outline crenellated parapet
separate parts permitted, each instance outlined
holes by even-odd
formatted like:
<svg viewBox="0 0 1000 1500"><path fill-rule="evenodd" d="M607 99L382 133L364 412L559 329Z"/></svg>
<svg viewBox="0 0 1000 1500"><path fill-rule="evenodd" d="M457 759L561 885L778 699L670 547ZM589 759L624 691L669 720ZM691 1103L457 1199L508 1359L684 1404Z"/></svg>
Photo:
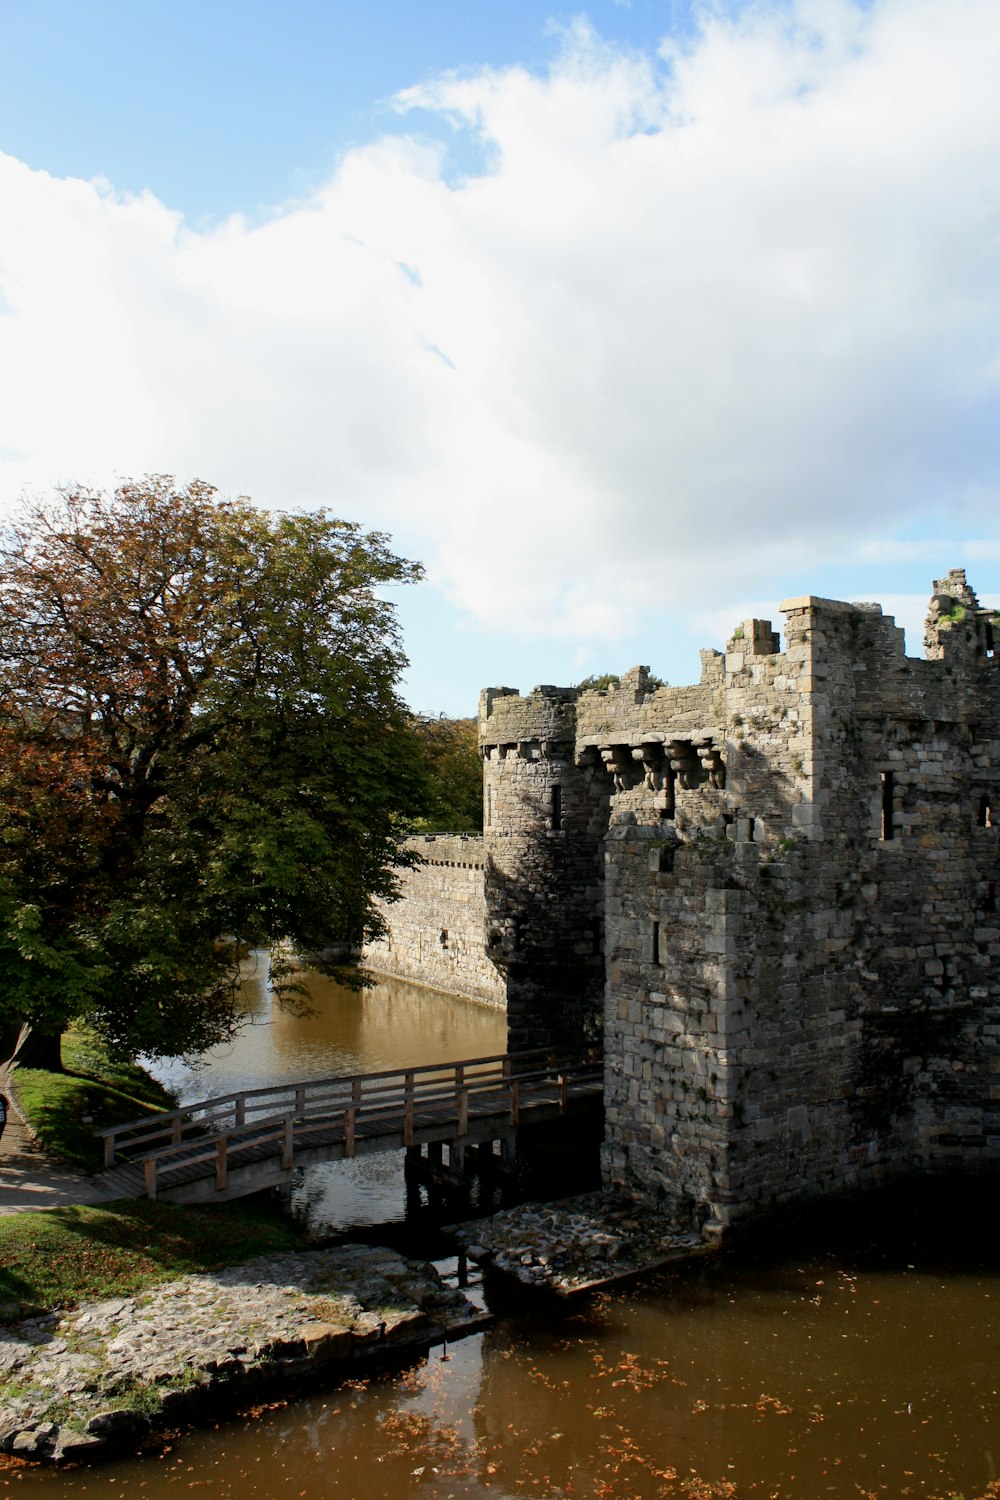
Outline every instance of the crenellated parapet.
<svg viewBox="0 0 1000 1500"><path fill-rule="evenodd" d="M575 706L579 695L576 689L543 685L534 688L530 694L522 696L510 688L485 689L480 696L479 739L484 756L501 759L512 753L528 760L560 754L574 742L576 730Z"/></svg>

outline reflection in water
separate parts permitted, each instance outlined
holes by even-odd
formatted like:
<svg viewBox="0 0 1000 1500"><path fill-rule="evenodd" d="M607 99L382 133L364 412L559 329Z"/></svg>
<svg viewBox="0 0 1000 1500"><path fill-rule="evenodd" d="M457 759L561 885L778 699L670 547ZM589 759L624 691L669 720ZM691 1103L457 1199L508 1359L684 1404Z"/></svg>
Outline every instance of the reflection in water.
<svg viewBox="0 0 1000 1500"><path fill-rule="evenodd" d="M506 1017L499 1009L388 977L358 994L308 970L304 974L313 1013L301 1017L276 1005L268 987L265 960L245 973L241 1002L252 1019L231 1044L210 1050L194 1065L176 1060L149 1066L185 1103L277 1082L384 1070L505 1053ZM396 1152L313 1166L296 1174L292 1190L292 1209L313 1233L403 1220L405 1209L403 1154Z"/></svg>
<svg viewBox="0 0 1000 1500"><path fill-rule="evenodd" d="M224 1500L508 1500L527 1495L634 1500L856 1500L1000 1496L1000 1357L1000 1254L968 1207L987 1198L960 1186L951 1199L925 1184L915 1211L890 1200L879 1220L868 1204L855 1222L814 1229L813 1248L762 1250L759 1262L701 1264L622 1294L557 1308L514 1300L493 1327L394 1376L342 1385L291 1406L180 1439L158 1456L75 1472L17 1471L17 1490L56 1485L63 1500L169 1500L196 1486ZM205 1073L173 1073L186 1098L280 1077L365 1069L502 1051L503 1017L483 1008L393 983L362 997L316 990L320 1013L312 1022L271 1014L265 989L258 990L260 1022ZM362 1172L354 1185L302 1184L302 1199L337 1202L340 1217L376 1218L383 1198L400 1208L392 1156L343 1165Z"/></svg>
<svg viewBox="0 0 1000 1500"><path fill-rule="evenodd" d="M265 961L246 973L241 1000L251 1020L230 1044L209 1050L193 1066L178 1059L152 1065L161 1081L178 1091L181 1102L287 1080L324 1077L498 1054L506 1052L506 1019L502 1010L388 977L358 994L308 970L304 974L313 1013L300 1017L276 1005L268 987Z"/></svg>
<svg viewBox="0 0 1000 1500"><path fill-rule="evenodd" d="M817 1255L773 1262L763 1269L720 1267L666 1277L642 1290L556 1311L515 1309L484 1334L433 1354L404 1374L336 1388L280 1411L182 1439L158 1462L119 1462L108 1470L58 1476L61 1496L84 1486L100 1500L155 1500L196 1484L221 1497L302 1500L511 1500L522 1495L691 1500L728 1496L796 1500L962 1496L977 1500L1000 1473L1000 1277L995 1270L946 1275L918 1258L917 1269L866 1267L845 1256ZM54 1476L25 1474L26 1484L52 1482Z"/></svg>

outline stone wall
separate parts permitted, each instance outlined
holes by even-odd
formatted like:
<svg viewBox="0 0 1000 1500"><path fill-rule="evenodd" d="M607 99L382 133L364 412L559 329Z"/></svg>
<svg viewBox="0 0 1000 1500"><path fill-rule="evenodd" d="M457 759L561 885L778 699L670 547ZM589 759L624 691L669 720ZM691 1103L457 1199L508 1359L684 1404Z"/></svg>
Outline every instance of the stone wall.
<svg viewBox="0 0 1000 1500"><path fill-rule="evenodd" d="M722 652L704 651L699 684L662 687L640 666L601 692L542 686L523 696L506 687L486 691L480 704L485 820L483 840L428 840L429 862L407 878L408 900L389 911L393 940L371 951L375 967L507 1004L511 1047L604 1045L607 1127L603 1162L607 1183L659 1201L715 1234L746 1216L807 1195L868 1184L898 1173L1000 1165L1000 616L981 609L961 570L936 583L926 626L924 660L905 657L902 633L879 607L802 596L784 603L784 646L768 621L744 621Z"/></svg>
<svg viewBox="0 0 1000 1500"><path fill-rule="evenodd" d="M930 660L906 659L900 631L877 608L809 598L787 601L784 652L766 622L745 622L722 657L705 659L700 702L666 689L625 710L619 693L609 713L580 700L581 723L591 724L601 711L616 735L597 734L598 754L618 767L607 846L606 1175L615 1183L665 1199L720 1228L747 1214L813 1193L867 1184L894 1172L1000 1164L1000 920L995 913L1000 857L995 806L1000 794L1000 680L990 618L957 572L936 585ZM628 775L625 750L642 751L643 779Z"/></svg>
<svg viewBox="0 0 1000 1500"><path fill-rule="evenodd" d="M502 1006L506 1001L503 981L485 951L484 851L482 838L463 835L428 835L408 841L420 856L420 864L400 873L401 900L383 908L390 929L387 938L366 948L363 961L372 971L393 975L448 992Z"/></svg>

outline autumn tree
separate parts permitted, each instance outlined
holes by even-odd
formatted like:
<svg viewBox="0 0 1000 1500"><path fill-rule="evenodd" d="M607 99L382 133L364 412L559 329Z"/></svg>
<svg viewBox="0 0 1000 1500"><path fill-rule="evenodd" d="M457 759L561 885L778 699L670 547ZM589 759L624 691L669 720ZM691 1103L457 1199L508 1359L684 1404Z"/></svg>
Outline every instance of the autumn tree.
<svg viewBox="0 0 1000 1500"><path fill-rule="evenodd" d="M475 718L451 718L442 714L436 717L422 716L415 719L415 727L425 755L429 782L429 795L425 812L416 825L419 831L465 833L482 832L483 773L478 741L478 724Z"/></svg>
<svg viewBox="0 0 1000 1500"><path fill-rule="evenodd" d="M200 481L179 490L168 476L123 483L112 495L76 488L24 510L0 535L0 1027L27 1021L48 1044L41 1065L58 1066L58 1035L71 1018L86 1014L109 1041L130 1053L168 1055L201 1049L231 1034L236 1024L239 957L250 945L322 951L334 939L381 931L377 902L393 895L408 818L424 791L422 750L395 686L404 660L386 586L414 580L420 570L392 554L385 538L322 512L267 514L244 500L224 501Z"/></svg>

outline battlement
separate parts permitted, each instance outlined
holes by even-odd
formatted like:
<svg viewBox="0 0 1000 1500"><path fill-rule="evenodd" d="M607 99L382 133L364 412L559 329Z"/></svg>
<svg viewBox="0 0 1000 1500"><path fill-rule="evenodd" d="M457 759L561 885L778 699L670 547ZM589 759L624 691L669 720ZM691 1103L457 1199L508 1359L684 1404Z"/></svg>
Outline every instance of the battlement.
<svg viewBox="0 0 1000 1500"><path fill-rule="evenodd" d="M485 862L484 842L482 836L462 834L427 834L411 836L407 841L407 848L418 855L422 864L482 870Z"/></svg>
<svg viewBox="0 0 1000 1500"><path fill-rule="evenodd" d="M499 749L504 753L520 750L520 754L548 754L551 744L572 741L575 731L575 707L579 694L577 689L542 685L524 697L508 687L485 689L480 698L479 735L481 747Z"/></svg>

